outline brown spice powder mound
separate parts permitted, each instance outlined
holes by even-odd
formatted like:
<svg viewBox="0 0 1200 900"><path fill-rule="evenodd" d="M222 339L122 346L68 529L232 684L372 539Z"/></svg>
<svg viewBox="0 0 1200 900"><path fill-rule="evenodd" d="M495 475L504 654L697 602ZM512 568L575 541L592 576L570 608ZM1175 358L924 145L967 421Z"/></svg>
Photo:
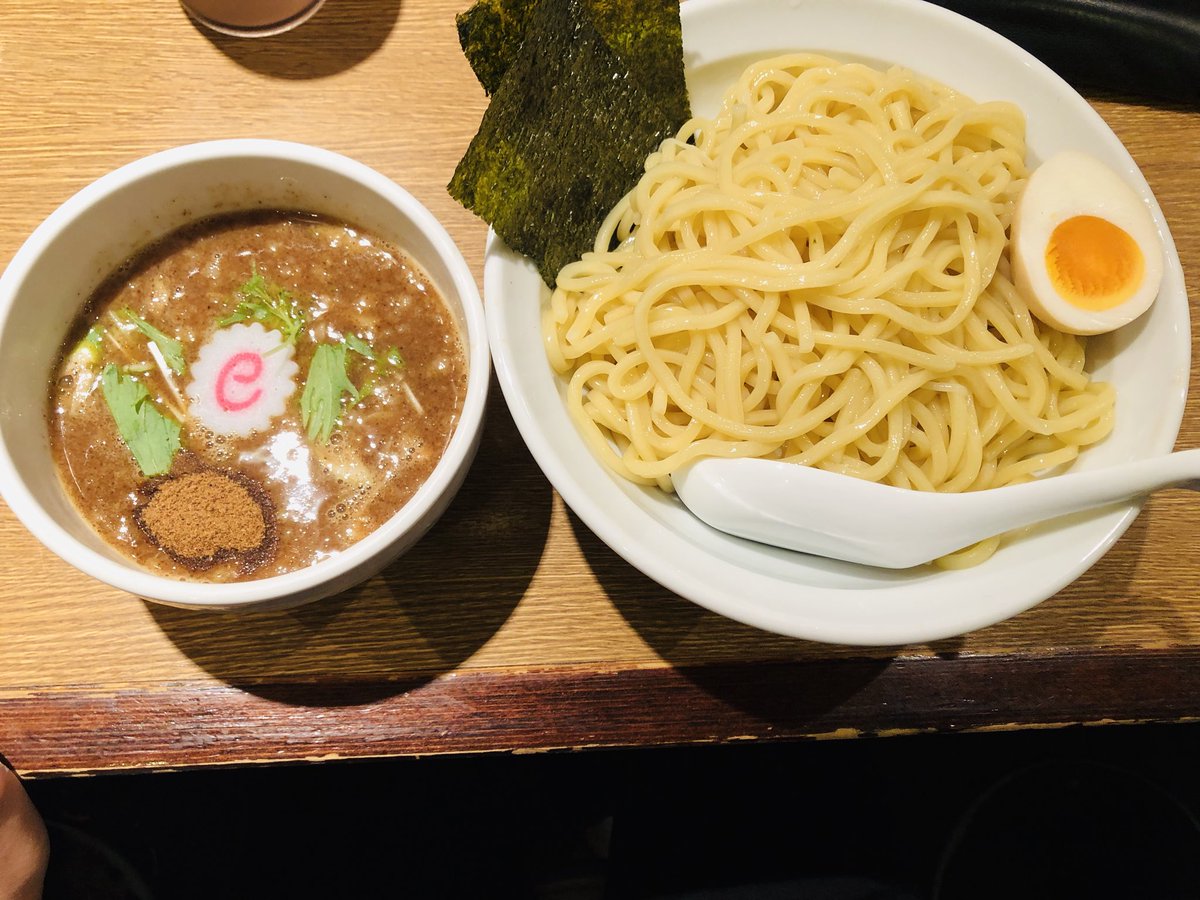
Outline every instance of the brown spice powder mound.
<svg viewBox="0 0 1200 900"><path fill-rule="evenodd" d="M276 542L273 504L260 484L240 473L206 467L185 466L178 467L170 475L147 482L140 490L144 500L135 508L134 517L138 526L153 543L182 565L194 570L206 569L223 560L234 560L243 574L252 572L273 556Z"/></svg>

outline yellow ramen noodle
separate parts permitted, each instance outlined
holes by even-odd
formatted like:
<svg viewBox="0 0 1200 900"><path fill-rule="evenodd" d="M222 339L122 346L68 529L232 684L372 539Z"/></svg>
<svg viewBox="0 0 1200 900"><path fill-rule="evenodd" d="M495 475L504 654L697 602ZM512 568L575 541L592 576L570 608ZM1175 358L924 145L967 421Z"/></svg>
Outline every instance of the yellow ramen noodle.
<svg viewBox="0 0 1200 900"><path fill-rule="evenodd" d="M569 377L569 412L596 454L623 477L671 490L670 473L697 457L770 457L916 490L965 491L1016 483L1068 462L1111 430L1114 396L1110 386L1089 382L1082 340L1037 322L1010 282L1007 234L1014 202L1026 178L1023 114L1012 103L981 103L902 68L881 71L811 55L790 55L757 62L729 90L715 119L695 118L648 159L641 181L610 214L590 253L562 269L543 323L545 344L553 368ZM970 564L994 550L994 541L960 560Z"/></svg>

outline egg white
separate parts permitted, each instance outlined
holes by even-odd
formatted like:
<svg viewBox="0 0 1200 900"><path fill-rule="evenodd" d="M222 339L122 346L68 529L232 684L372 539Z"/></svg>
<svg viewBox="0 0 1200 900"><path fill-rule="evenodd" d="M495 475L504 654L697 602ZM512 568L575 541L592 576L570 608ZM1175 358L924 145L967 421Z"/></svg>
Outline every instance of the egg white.
<svg viewBox="0 0 1200 900"><path fill-rule="evenodd" d="M1063 151L1049 159L1033 171L1015 208L1011 234L1011 261L1014 284L1038 318L1064 332L1087 335L1113 331L1142 315L1157 297L1165 265L1162 244L1149 209L1135 191L1114 171L1092 156L1076 151ZM1093 216L1107 221L1129 234L1141 252L1144 266L1139 284L1129 297L1106 310L1088 310L1068 300L1054 285L1047 266L1046 251L1056 227L1076 216Z"/></svg>

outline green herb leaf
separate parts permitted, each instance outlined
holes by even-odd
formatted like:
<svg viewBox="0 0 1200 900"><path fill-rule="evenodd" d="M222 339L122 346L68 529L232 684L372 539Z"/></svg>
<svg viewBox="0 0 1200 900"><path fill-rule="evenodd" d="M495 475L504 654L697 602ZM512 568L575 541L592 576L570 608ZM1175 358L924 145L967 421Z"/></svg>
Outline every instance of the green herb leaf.
<svg viewBox="0 0 1200 900"><path fill-rule="evenodd" d="M371 361L375 361L377 357L373 349L364 341L353 333L345 335L344 342L347 347Z"/></svg>
<svg viewBox="0 0 1200 900"><path fill-rule="evenodd" d="M401 368L406 367L406 362L398 347L392 346L385 353L385 359L388 364L394 367Z"/></svg>
<svg viewBox="0 0 1200 900"><path fill-rule="evenodd" d="M148 338L157 346L168 366L178 375L184 374L186 366L184 361L182 343L176 339L170 337L137 315L131 310L127 308L120 313L124 318L132 323Z"/></svg>
<svg viewBox="0 0 1200 900"><path fill-rule="evenodd" d="M311 361L300 401L302 421L310 439L323 444L327 443L342 413L342 398L345 393L355 402L362 397L347 375L346 344L318 344Z"/></svg>
<svg viewBox="0 0 1200 900"><path fill-rule="evenodd" d="M279 286L267 282L252 264L252 277L237 290L239 302L233 313L219 320L218 325L223 327L249 320L260 322L266 327L280 330L286 342L294 344L305 323L304 314L296 305L290 293Z"/></svg>
<svg viewBox="0 0 1200 900"><path fill-rule="evenodd" d="M164 474L169 471L175 454L180 448L180 425L160 412L155 406L146 387L136 380L119 372L115 364L109 363L101 373L102 392L122 439L133 455L142 473L150 477Z"/></svg>

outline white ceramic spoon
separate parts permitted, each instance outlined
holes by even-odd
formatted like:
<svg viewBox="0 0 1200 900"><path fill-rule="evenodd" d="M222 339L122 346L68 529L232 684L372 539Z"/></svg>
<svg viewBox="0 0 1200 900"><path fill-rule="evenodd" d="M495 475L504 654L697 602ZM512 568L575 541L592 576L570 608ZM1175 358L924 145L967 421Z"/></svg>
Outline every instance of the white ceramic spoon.
<svg viewBox="0 0 1200 900"><path fill-rule="evenodd" d="M994 535L1064 515L1138 498L1161 488L1176 486L1200 490L1200 450L1191 450L1096 470L1058 475L1019 485L959 494L923 492L897 488L784 462L756 459L700 459L671 476L680 498L697 517L722 532L783 548L884 568L906 568L924 563Z"/></svg>

